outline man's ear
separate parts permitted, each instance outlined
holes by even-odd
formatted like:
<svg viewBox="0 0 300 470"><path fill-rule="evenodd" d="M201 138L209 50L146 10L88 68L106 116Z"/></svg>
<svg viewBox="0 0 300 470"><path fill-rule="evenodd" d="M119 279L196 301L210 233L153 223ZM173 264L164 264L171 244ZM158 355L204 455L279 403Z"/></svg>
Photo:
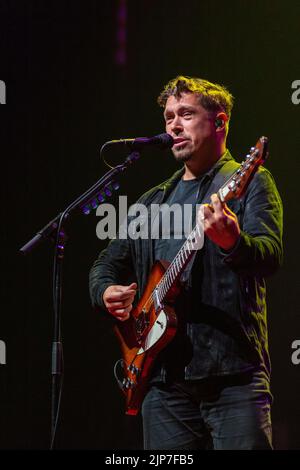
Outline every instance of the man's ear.
<svg viewBox="0 0 300 470"><path fill-rule="evenodd" d="M225 127L228 120L228 116L223 112L221 112L217 114L215 120L215 126L216 130L223 130Z"/></svg>

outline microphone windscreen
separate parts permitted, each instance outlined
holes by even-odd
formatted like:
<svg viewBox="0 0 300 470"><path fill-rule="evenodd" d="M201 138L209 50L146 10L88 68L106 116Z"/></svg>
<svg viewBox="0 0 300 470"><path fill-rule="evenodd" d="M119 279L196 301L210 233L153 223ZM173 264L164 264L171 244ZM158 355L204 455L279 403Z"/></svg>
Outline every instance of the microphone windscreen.
<svg viewBox="0 0 300 470"><path fill-rule="evenodd" d="M163 133L163 134L158 135L155 137L157 140L158 144L161 149L170 148L174 145L174 140L171 135L167 133Z"/></svg>

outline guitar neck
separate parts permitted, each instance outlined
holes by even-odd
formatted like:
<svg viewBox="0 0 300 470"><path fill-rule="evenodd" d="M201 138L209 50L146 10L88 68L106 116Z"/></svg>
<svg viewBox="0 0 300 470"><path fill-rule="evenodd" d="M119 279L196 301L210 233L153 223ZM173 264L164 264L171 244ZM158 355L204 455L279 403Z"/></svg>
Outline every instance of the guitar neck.
<svg viewBox="0 0 300 470"><path fill-rule="evenodd" d="M166 296L178 280L183 272L194 253L199 247L199 246L203 240L203 232L197 223L195 227L192 231L176 255L172 262L169 266L164 275L157 286L156 291L159 303L163 302Z"/></svg>

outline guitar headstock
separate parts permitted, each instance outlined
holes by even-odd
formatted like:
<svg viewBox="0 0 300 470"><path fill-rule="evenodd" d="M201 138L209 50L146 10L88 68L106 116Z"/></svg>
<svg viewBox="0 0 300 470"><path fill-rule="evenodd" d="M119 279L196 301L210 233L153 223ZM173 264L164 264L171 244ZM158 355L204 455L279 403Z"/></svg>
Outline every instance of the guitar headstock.
<svg viewBox="0 0 300 470"><path fill-rule="evenodd" d="M250 152L240 166L234 173L218 191L218 195L221 201L226 202L234 198L238 198L242 196L246 189L251 179L259 167L259 166L263 164L268 156L268 138L263 136L256 143L255 147L251 147Z"/></svg>

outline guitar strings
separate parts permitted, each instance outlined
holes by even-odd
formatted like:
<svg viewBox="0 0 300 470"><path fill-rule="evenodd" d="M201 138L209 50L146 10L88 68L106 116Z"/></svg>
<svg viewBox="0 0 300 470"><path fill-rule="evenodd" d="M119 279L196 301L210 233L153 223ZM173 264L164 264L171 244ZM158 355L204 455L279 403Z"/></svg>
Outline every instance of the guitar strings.
<svg viewBox="0 0 300 470"><path fill-rule="evenodd" d="M161 298L159 297L160 302L168 291L171 286L168 287L168 280L172 284L176 278L177 274L176 273L177 264L178 259L181 264L180 256L182 255L183 265L179 267L182 268L187 262L192 252L195 251L193 246L194 244L193 239L195 240L197 232L196 230L198 226L198 223L192 231L187 239L183 245L180 249L175 257L168 267L162 278L157 285L156 289L160 289L158 290L161 291L166 287L166 289ZM154 302L154 289L144 304L144 308L150 308ZM172 280L171 272L175 265L175 276ZM187 257L185 260L184 257L185 253L187 253ZM189 247L189 243L191 243L191 248Z"/></svg>

